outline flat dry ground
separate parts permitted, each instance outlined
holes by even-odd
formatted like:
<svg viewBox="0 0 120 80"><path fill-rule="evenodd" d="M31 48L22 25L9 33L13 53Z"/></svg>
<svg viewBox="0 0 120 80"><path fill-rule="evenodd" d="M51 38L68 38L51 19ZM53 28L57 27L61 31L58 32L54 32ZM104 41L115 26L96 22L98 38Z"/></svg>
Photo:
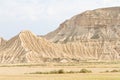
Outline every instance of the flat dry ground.
<svg viewBox="0 0 120 80"><path fill-rule="evenodd" d="M39 74L35 75L37 74L26 75L28 74L24 75L0 75L0 80L120 80L120 74L118 73L106 73L108 74L99 73L97 74L92 73L88 74Z"/></svg>
<svg viewBox="0 0 120 80"><path fill-rule="evenodd" d="M116 73L100 73L105 71L108 70L110 71L115 69L117 70L120 70L120 66L119 62L117 65L116 63L110 64L102 64L104 63L100 64L94 63L95 64L91 63L93 64L89 63L91 64L86 63L88 64L67 65L55 65L57 64L53 65L46 66L44 65L45 66L41 65L43 66L36 64L38 65L20 65L22 66L18 65L0 65L0 80L120 80L120 72ZM55 70L63 69L65 71L79 71L84 68L92 71L92 73L83 73L67 74L30 74L28 73L41 72L47 72Z"/></svg>
<svg viewBox="0 0 120 80"><path fill-rule="evenodd" d="M65 66L67 67L37 67L33 66L35 67L0 67L0 75L16 75L14 74L19 75L23 74L21 75L26 74L37 72L50 72L51 71L63 69L65 71L79 71L84 68L70 67ZM115 70L120 70L120 68L86 68L84 69L90 70L93 72L91 73L96 73L105 72L107 70L111 71L112 70L117 69Z"/></svg>

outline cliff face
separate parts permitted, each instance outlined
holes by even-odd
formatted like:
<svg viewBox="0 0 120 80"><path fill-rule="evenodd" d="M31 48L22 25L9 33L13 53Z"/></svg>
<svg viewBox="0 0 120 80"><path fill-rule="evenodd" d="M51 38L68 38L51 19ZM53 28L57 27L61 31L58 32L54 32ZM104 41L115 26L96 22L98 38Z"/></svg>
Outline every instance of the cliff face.
<svg viewBox="0 0 120 80"><path fill-rule="evenodd" d="M113 60L119 61L120 59L120 11L120 7L116 7L112 8L108 8L100 9L89 11L84 12L81 14L77 15L66 21L62 23L58 29L42 37L39 37L29 31L23 31L11 39L7 41L6 41L1 38L0 41L0 63L32 63L51 62L71 62L90 61L115 61Z"/></svg>
<svg viewBox="0 0 120 80"><path fill-rule="evenodd" d="M120 7L114 7L112 8L106 8L93 10L84 12L81 14L79 14L75 16L68 20L67 20L61 24L60 25L58 29L52 32L47 34L46 36L45 34L45 38L50 40L51 41L57 43L64 43L69 42L82 40L101 39L119 39L120 37Z"/></svg>

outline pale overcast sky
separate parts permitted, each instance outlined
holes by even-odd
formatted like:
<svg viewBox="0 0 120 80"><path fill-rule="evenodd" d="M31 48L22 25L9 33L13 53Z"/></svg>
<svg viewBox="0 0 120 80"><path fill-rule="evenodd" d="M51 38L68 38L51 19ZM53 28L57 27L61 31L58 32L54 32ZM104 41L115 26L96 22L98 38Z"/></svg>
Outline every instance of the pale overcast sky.
<svg viewBox="0 0 120 80"><path fill-rule="evenodd" d="M38 35L43 35L47 33L56 29L59 25L61 23L67 19L71 18L73 16L82 12L86 10L91 10L93 9L105 7L120 6L120 0L0 0L0 37L5 37L3 38L8 39L14 36L20 32L22 30L30 30L34 33Z"/></svg>

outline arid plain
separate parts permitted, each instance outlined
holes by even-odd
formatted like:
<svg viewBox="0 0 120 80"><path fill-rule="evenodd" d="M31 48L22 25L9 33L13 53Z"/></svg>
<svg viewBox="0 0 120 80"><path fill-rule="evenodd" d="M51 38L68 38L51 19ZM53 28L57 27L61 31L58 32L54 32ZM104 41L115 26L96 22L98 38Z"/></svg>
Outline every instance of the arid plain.
<svg viewBox="0 0 120 80"><path fill-rule="evenodd" d="M120 64L118 63L77 63L79 64L72 63L68 64L70 63L64 64L65 63L60 64L56 63L50 64L46 63L48 64L18 64L10 65L5 64L0 66L0 80L118 80L120 79L119 75L120 77L120 71L119 73L120 68ZM48 72L62 69L67 72L68 71L79 71L83 68L89 70L93 71L91 72L93 73L69 73L53 74L33 74L31 73L40 72ZM107 71L111 71L113 70L118 70L118 72L105 72Z"/></svg>
<svg viewBox="0 0 120 80"><path fill-rule="evenodd" d="M111 7L109 8L104 8L93 10L89 10L77 15L73 16L71 19L67 20L61 24L60 25L56 30L45 35L40 36L35 34L28 30L21 31L18 35L15 36L8 40L4 40L3 38L0 38L0 80L120 80L120 7Z"/></svg>

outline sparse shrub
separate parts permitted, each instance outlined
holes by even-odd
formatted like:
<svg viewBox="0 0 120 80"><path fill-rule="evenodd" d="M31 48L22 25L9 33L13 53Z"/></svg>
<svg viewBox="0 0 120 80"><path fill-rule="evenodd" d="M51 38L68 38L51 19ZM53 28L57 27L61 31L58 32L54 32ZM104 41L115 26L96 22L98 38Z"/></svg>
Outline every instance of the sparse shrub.
<svg viewBox="0 0 120 80"><path fill-rule="evenodd" d="M115 72L120 72L120 70L117 70L115 69L110 71L108 70L107 70L102 73L106 72L104 73Z"/></svg>
<svg viewBox="0 0 120 80"><path fill-rule="evenodd" d="M42 72L35 72L35 74L42 74Z"/></svg>
<svg viewBox="0 0 120 80"><path fill-rule="evenodd" d="M108 70L104 71L108 73L110 71Z"/></svg>
<svg viewBox="0 0 120 80"><path fill-rule="evenodd" d="M62 74L66 73L64 74L71 73L92 73L92 71L91 70L83 69L79 70L81 71L70 71L66 72L62 69L58 70L54 70L49 72L39 72L29 73L32 74Z"/></svg>
<svg viewBox="0 0 120 80"><path fill-rule="evenodd" d="M90 70L85 69L81 69L80 72L81 73L92 73L92 71Z"/></svg>
<svg viewBox="0 0 120 80"><path fill-rule="evenodd" d="M62 74L66 72L62 69L58 70L56 70L48 72L39 72L29 73L32 74Z"/></svg>
<svg viewBox="0 0 120 80"><path fill-rule="evenodd" d="M68 71L70 72L66 72L69 73L80 73L80 71Z"/></svg>
<svg viewBox="0 0 120 80"><path fill-rule="evenodd" d="M69 73L77 73L74 71L68 71L70 72L66 72Z"/></svg>
<svg viewBox="0 0 120 80"><path fill-rule="evenodd" d="M65 73L63 69L61 69L57 71L59 72L57 73L61 74Z"/></svg>
<svg viewBox="0 0 120 80"><path fill-rule="evenodd" d="M58 70L50 71L49 74L61 74L65 73L63 69L59 69L61 70L56 71Z"/></svg>
<svg viewBox="0 0 120 80"><path fill-rule="evenodd" d="M54 70L55 71L50 71L49 74L58 74L58 71Z"/></svg>
<svg viewBox="0 0 120 80"><path fill-rule="evenodd" d="M113 70L110 72L120 72L119 70Z"/></svg>

